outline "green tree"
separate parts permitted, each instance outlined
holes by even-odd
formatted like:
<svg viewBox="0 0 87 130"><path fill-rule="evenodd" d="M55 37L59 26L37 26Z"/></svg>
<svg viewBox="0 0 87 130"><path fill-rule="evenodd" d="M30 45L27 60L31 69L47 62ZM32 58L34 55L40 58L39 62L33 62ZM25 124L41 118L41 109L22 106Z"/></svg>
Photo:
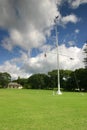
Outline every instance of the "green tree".
<svg viewBox="0 0 87 130"><path fill-rule="evenodd" d="M64 89L65 91L66 87L66 85L68 78L69 80L70 74L73 72L71 70L60 70L60 87ZM50 83L49 84L50 88L53 88L51 89L56 88L57 88L58 80L57 81L58 75L58 74L57 70L52 70L54 71L48 72L48 74L50 78Z"/></svg>
<svg viewBox="0 0 87 130"><path fill-rule="evenodd" d="M19 76L17 80L14 80L14 82L16 82L21 85L22 85L23 88L27 88L28 90L29 86L28 83L28 79L26 78L21 78Z"/></svg>
<svg viewBox="0 0 87 130"><path fill-rule="evenodd" d="M83 60L86 70L87 68L87 44L85 44L85 46L83 50L85 56L84 57L84 62Z"/></svg>
<svg viewBox="0 0 87 130"><path fill-rule="evenodd" d="M49 80L49 85L48 85L50 89L58 88L57 87L57 70L53 70L50 72L48 72Z"/></svg>
<svg viewBox="0 0 87 130"><path fill-rule="evenodd" d="M80 68L82 69L78 69L75 71L78 83L80 91L82 90L87 91L87 69Z"/></svg>
<svg viewBox="0 0 87 130"><path fill-rule="evenodd" d="M7 87L9 82L11 82L11 78L10 74L6 72L2 73L0 71L0 85L2 88L6 88Z"/></svg>
<svg viewBox="0 0 87 130"><path fill-rule="evenodd" d="M70 70L60 70L60 81L61 87L65 90L67 90L67 81L70 79L72 71Z"/></svg>
<svg viewBox="0 0 87 130"><path fill-rule="evenodd" d="M65 90L70 91L75 91L75 90L77 87L75 75L75 74L74 70L73 72L71 72L67 81L66 84Z"/></svg>
<svg viewBox="0 0 87 130"><path fill-rule="evenodd" d="M45 74L35 74L31 76L28 78L28 83L31 87L33 89L47 89L48 85L48 83L49 77Z"/></svg>

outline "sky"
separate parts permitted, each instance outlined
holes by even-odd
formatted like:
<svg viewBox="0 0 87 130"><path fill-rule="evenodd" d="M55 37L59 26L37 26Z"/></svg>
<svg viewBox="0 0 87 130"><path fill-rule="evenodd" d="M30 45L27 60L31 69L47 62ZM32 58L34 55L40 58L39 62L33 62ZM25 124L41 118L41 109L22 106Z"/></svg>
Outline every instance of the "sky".
<svg viewBox="0 0 87 130"><path fill-rule="evenodd" d="M74 69L84 68L84 65L83 60L84 56L83 49L86 43L87 39L87 0L23 0L0 0L0 72L7 72L11 75L12 79L16 79L20 76L22 78L27 78L33 74L38 73L46 73L53 70L53 69L57 69L57 55L56 36L56 32L55 30L57 26L57 34L59 50L59 68L61 69L76 70ZM58 18L55 25L55 19L58 15ZM70 59L73 58L73 60Z"/></svg>

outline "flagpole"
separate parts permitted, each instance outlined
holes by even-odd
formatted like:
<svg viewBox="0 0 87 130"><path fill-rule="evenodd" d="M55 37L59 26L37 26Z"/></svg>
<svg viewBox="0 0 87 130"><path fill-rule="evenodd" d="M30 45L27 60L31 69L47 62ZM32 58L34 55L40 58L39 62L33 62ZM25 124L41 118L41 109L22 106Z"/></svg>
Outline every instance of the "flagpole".
<svg viewBox="0 0 87 130"><path fill-rule="evenodd" d="M55 19L55 26L56 36L56 40L57 52L57 82L58 80L57 87L58 87L57 94L60 95L63 93L60 91L60 78L59 65L59 51L58 38L57 25L58 15Z"/></svg>

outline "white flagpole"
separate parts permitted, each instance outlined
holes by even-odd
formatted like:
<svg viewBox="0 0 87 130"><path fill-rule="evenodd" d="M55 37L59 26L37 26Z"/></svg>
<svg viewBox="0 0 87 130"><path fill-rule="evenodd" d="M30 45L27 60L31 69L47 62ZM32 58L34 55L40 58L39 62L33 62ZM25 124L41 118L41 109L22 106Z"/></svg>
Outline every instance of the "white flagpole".
<svg viewBox="0 0 87 130"><path fill-rule="evenodd" d="M59 51L58 38L57 25L58 16L57 18L56 16L55 21L55 26L56 36L56 40L57 52L57 72L58 76L57 74L58 80L57 78L58 82L58 85L57 83L58 86L57 85L58 88L57 94L60 95L63 93L60 91L60 78L59 65Z"/></svg>

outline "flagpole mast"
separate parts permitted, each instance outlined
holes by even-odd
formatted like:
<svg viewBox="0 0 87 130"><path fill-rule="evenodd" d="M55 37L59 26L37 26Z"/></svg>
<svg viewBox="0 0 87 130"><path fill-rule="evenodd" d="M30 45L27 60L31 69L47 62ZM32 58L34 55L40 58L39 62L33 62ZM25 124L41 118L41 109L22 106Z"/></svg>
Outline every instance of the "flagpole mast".
<svg viewBox="0 0 87 130"><path fill-rule="evenodd" d="M57 78L58 82L57 87L58 87L57 94L60 95L63 93L60 91L60 78L59 65L59 51L58 38L57 25L58 15L55 19L55 26L56 36L56 40L57 52Z"/></svg>

